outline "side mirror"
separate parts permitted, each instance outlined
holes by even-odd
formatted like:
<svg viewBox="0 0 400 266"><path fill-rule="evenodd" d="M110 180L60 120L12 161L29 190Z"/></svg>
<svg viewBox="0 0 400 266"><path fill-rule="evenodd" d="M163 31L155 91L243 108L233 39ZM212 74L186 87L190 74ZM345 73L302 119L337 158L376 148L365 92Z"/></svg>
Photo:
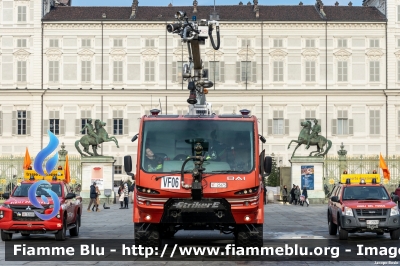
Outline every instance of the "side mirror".
<svg viewBox="0 0 400 266"><path fill-rule="evenodd" d="M259 134L259 138L262 143L266 143L266 140L264 136L263 138L263 136Z"/></svg>
<svg viewBox="0 0 400 266"><path fill-rule="evenodd" d="M339 200L338 196L332 196L331 199L332 202L339 202Z"/></svg>
<svg viewBox="0 0 400 266"><path fill-rule="evenodd" d="M4 192L6 193L3 193L2 197L5 199L9 199L10 195L10 193L8 192Z"/></svg>
<svg viewBox="0 0 400 266"><path fill-rule="evenodd" d="M137 134L134 136L133 137L131 140L131 142L135 142L138 138L138 134Z"/></svg>
<svg viewBox="0 0 400 266"><path fill-rule="evenodd" d="M399 197L396 195L392 195L392 199L394 202L398 202L399 201ZM3 195L3 197L4 197L4 196Z"/></svg>
<svg viewBox="0 0 400 266"><path fill-rule="evenodd" d="M272 169L272 157L268 156L266 156L264 160L264 170L267 176L268 175L271 173Z"/></svg>
<svg viewBox="0 0 400 266"><path fill-rule="evenodd" d="M66 199L72 199L76 197L76 194L74 193L68 193L65 198Z"/></svg>
<svg viewBox="0 0 400 266"><path fill-rule="evenodd" d="M131 176L132 180L134 180L134 174L130 172L132 172L132 159L130 155L126 155L125 157L124 155L124 169L126 173L130 176Z"/></svg>

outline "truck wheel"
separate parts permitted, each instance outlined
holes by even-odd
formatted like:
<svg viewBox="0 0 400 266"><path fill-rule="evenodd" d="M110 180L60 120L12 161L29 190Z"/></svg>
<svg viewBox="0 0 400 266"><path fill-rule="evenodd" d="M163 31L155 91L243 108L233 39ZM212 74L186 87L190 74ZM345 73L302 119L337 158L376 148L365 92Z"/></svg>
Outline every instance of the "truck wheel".
<svg viewBox="0 0 400 266"><path fill-rule="evenodd" d="M336 235L337 233L337 225L332 222L332 218L331 215L328 215L328 224L329 234L332 235Z"/></svg>
<svg viewBox="0 0 400 266"><path fill-rule="evenodd" d="M22 236L26 237L30 236L30 233L21 233Z"/></svg>
<svg viewBox="0 0 400 266"><path fill-rule="evenodd" d="M348 231L345 230L341 228L340 224L339 227L339 239L342 240L347 240L348 238Z"/></svg>
<svg viewBox="0 0 400 266"><path fill-rule="evenodd" d="M135 223L134 229L135 245L140 245L148 247L160 247L162 242L162 238L158 229L156 225L151 225L147 228L147 227L147 225L145 225L143 227L143 223ZM138 230L142 230L147 229L145 232L140 231Z"/></svg>
<svg viewBox="0 0 400 266"><path fill-rule="evenodd" d="M396 230L390 231L390 236L392 240L399 240L400 236L400 229L398 229Z"/></svg>
<svg viewBox="0 0 400 266"><path fill-rule="evenodd" d="M75 227L69 230L70 237L71 236L78 236L79 234L79 228L81 223L80 219L80 215L78 214L77 213L76 218Z"/></svg>
<svg viewBox="0 0 400 266"><path fill-rule="evenodd" d="M263 225L257 224L251 224L247 225L238 225L236 232L235 242L236 246L245 247L262 247L263 245ZM252 230L252 232L249 231Z"/></svg>
<svg viewBox="0 0 400 266"><path fill-rule="evenodd" d="M61 230L58 231L55 235L55 239L58 241L64 241L66 237L66 221L64 217L64 219L63 226Z"/></svg>
<svg viewBox="0 0 400 266"><path fill-rule="evenodd" d="M13 234L11 233L5 233L2 229L1 232L1 237L2 241L10 241L12 238Z"/></svg>

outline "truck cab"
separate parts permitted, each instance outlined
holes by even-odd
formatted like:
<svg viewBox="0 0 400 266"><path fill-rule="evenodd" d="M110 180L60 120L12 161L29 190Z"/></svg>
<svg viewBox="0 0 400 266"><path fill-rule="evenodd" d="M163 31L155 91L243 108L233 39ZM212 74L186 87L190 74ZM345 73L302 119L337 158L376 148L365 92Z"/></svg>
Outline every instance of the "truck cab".
<svg viewBox="0 0 400 266"><path fill-rule="evenodd" d="M400 220L399 209L397 205L394 201L398 201L398 196L393 196L391 198L387 190L380 182L380 174L343 174L341 177L341 182L335 186L329 200L327 213L329 233L331 235L336 235L339 231L339 239L346 240L349 233L375 232L379 236L389 232L391 239L398 240L400 236Z"/></svg>
<svg viewBox="0 0 400 266"><path fill-rule="evenodd" d="M39 175L33 170L25 170L25 180L18 184L10 194L8 193L2 194L6 201L0 205L0 221L1 237L3 241L8 241L12 239L13 234L19 233L23 236L27 237L32 234L54 234L56 240L65 240L66 236L66 230L69 230L70 236L78 236L81 223L82 205L82 201L80 197L75 195L68 184L64 180L64 175L63 171L55 170L47 177L40 177L36 181L34 177ZM45 179L48 183L43 183L37 186L36 191L34 191L34 195L42 208L39 208L32 203L29 197L30 188L37 182ZM37 214L42 214L47 215L52 213L54 208L59 208L59 212L53 217L49 219L40 219ZM56 207L52 195L57 198L60 205Z"/></svg>

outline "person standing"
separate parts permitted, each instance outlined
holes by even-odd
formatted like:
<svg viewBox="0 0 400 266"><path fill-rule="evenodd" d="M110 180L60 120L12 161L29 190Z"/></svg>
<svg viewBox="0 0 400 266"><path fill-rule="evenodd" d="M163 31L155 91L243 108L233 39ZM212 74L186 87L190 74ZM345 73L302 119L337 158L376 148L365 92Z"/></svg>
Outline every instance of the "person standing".
<svg viewBox="0 0 400 266"><path fill-rule="evenodd" d="M308 195L306 187L304 185L303 189L302 194L305 198L305 201L307 205L307 208L309 206Z"/></svg>
<svg viewBox="0 0 400 266"><path fill-rule="evenodd" d="M295 199L295 204L296 206L299 202L301 192L299 188L299 186L296 186L294 191Z"/></svg>
<svg viewBox="0 0 400 266"><path fill-rule="evenodd" d="M395 191L394 194L396 195L400 198L400 183L398 187ZM400 209L400 200L398 202L398 206Z"/></svg>
<svg viewBox="0 0 400 266"><path fill-rule="evenodd" d="M120 209L123 209L124 203L124 195L123 188L124 190L123 184L120 184L118 191L120 206L119 210Z"/></svg>
<svg viewBox="0 0 400 266"><path fill-rule="evenodd" d="M125 182L124 185L123 189L124 197L124 208L127 209L128 209L128 204L129 190L127 182Z"/></svg>
<svg viewBox="0 0 400 266"><path fill-rule="evenodd" d="M97 194L96 201L96 212L100 212L99 207L100 201L100 197L101 193L98 186L96 184L96 196ZM94 206L93 207L94 209Z"/></svg>
<svg viewBox="0 0 400 266"><path fill-rule="evenodd" d="M87 209L88 212L91 212L90 208L92 205L92 204L96 205L96 200L97 196L96 189L96 184L94 181L93 183L90 187L90 202Z"/></svg>
<svg viewBox="0 0 400 266"><path fill-rule="evenodd" d="M295 200L295 192L294 194L296 186L293 184L293 186L290 192L290 196L291 196L290 200L290 204L294 204L293 203Z"/></svg>
<svg viewBox="0 0 400 266"><path fill-rule="evenodd" d="M284 204L288 203L287 202L287 199L288 193L286 185L284 185L284 187L282 189L281 193L283 200Z"/></svg>

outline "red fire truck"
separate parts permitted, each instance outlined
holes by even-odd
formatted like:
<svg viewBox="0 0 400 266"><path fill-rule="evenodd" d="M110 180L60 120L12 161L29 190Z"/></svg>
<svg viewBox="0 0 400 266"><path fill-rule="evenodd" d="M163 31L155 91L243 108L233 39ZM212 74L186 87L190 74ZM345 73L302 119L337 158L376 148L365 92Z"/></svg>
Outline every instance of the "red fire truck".
<svg viewBox="0 0 400 266"><path fill-rule="evenodd" d="M213 83L208 80L208 71L204 69L200 56L199 44L204 44L206 38L210 37L213 48L219 49L219 22L206 20L196 21L195 17L189 22L185 12L178 11L175 16L178 22L167 26L168 32L180 35L183 42L187 44L189 52L189 62L183 66L183 78L188 80L189 97L187 101L189 105L188 115L162 115L159 110L151 110L151 115L144 115L140 122L140 131L131 141L138 140L136 176L132 175L132 161L130 156L124 156L125 171L135 178L135 194L133 218L136 244L147 246L159 246L163 238L170 238L179 230L217 230L225 234L234 234L238 246L262 246L264 214L263 207L263 177L271 168L271 158L264 155L264 151L260 152L259 140L265 142L265 138L259 135L257 118L247 110L241 110L240 114L217 115L212 112L211 104L206 101L205 96ZM213 43L212 32L215 27L217 32L217 44Z"/></svg>

